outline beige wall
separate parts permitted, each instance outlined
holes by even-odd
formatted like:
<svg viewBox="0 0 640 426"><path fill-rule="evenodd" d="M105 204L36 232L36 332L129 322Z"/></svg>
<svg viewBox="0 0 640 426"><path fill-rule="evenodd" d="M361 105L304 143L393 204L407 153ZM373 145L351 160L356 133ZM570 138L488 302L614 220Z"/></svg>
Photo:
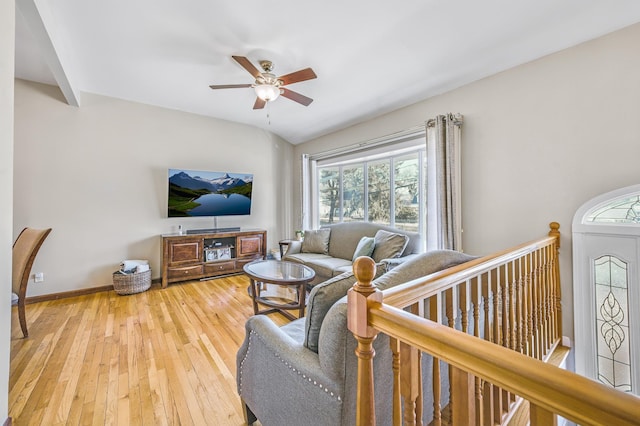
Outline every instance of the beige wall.
<svg viewBox="0 0 640 426"><path fill-rule="evenodd" d="M640 60L637 47L640 42L640 24L512 69L359 125L295 147L295 157L365 140L414 126L439 113L458 112L464 114L462 164L464 249L469 253L486 254L544 235L550 221L559 221L563 233L561 253L565 334L572 336L571 227L572 217L579 206L598 194L639 182L638 161L640 154Z"/></svg>
<svg viewBox="0 0 640 426"><path fill-rule="evenodd" d="M13 77L14 71L15 4L14 0L0 1L0 197L3 201L0 208L0 295L0 342L5 342L0 345L0 423L4 423L8 415L8 396L11 326L11 308L10 304L11 282L11 249L13 241L13 210L12 206L13 182L13 152L14 82Z"/></svg>
<svg viewBox="0 0 640 426"><path fill-rule="evenodd" d="M166 217L167 179L168 168L254 173L252 215L220 218L218 227L262 228L267 230L269 248L276 247L284 229L288 229L287 215L291 200L290 190L282 184L291 180L292 145L268 132L252 127L166 109L83 93L80 109L66 105L57 87L15 80L15 137L14 236L25 226L54 228L34 263L33 272L45 272L45 282L29 284L29 296L61 292L112 284L111 274L123 259L150 259L154 278L160 277L160 234L175 232L180 223L186 228L212 228L215 222L211 218L170 219Z"/></svg>

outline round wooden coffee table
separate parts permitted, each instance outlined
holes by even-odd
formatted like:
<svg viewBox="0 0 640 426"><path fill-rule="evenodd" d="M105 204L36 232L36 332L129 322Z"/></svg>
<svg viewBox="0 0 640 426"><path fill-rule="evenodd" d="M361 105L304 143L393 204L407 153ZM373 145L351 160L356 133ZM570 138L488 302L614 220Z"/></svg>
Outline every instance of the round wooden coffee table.
<svg viewBox="0 0 640 426"><path fill-rule="evenodd" d="M292 320L297 318L288 311L298 310L299 317L304 316L306 301L306 286L315 276L315 272L310 268L298 263L274 260L262 260L246 264L243 268L251 282L249 289L253 304L254 314L266 314L274 312L279 312L286 317ZM267 309L259 310L259 304L267 306Z"/></svg>

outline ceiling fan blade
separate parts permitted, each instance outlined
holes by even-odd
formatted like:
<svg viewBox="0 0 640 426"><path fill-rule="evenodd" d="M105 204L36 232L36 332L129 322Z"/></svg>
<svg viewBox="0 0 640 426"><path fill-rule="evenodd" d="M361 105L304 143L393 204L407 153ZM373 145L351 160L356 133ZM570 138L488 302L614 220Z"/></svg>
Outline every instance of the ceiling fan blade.
<svg viewBox="0 0 640 426"><path fill-rule="evenodd" d="M267 102L258 97L256 97L256 100L253 107L254 111L256 109L262 109L265 107L266 103Z"/></svg>
<svg viewBox="0 0 640 426"><path fill-rule="evenodd" d="M308 80L318 78L314 71L310 68L305 68L307 69L300 70L277 78L283 81L283 85L286 85L294 83Z"/></svg>
<svg viewBox="0 0 640 426"><path fill-rule="evenodd" d="M238 88L247 88L253 86L250 84L230 84L228 85L210 85L209 87L212 89L219 89Z"/></svg>
<svg viewBox="0 0 640 426"><path fill-rule="evenodd" d="M259 70L245 57L241 56L232 56L232 58L250 73L254 78L258 78L261 74Z"/></svg>
<svg viewBox="0 0 640 426"><path fill-rule="evenodd" d="M305 106L308 106L314 100L301 94L293 91L286 88L281 88L281 96L282 96L299 103Z"/></svg>

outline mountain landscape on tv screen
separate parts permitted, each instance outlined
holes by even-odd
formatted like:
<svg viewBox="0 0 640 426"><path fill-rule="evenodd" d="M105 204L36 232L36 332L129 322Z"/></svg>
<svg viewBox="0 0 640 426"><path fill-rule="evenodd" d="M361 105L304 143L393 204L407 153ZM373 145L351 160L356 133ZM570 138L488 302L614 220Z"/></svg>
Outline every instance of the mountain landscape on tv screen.
<svg viewBox="0 0 640 426"><path fill-rule="evenodd" d="M250 214L253 177L251 174L240 174L213 172L181 170L169 169L168 200L168 217L213 216L236 215L246 215Z"/></svg>

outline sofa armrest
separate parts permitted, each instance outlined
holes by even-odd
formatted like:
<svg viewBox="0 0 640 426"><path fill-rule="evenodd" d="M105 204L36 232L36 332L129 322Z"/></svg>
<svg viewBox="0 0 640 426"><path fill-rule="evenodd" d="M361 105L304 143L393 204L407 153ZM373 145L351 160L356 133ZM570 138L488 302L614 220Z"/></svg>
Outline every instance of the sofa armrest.
<svg viewBox="0 0 640 426"><path fill-rule="evenodd" d="M245 325L246 337L237 354L237 383L239 395L263 424L301 424L302 417L310 415L323 420L320 424L339 424L342 400L343 385L329 378L322 370L317 354L304 347L302 343L294 339L282 330L269 317L258 315L250 318ZM270 397L276 389L278 394L278 400L283 401L296 400L303 397L313 401L317 413L301 413L297 410L276 410Z"/></svg>
<svg viewBox="0 0 640 426"><path fill-rule="evenodd" d="M386 270L387 272L399 265L418 256L420 254L415 253L404 256L396 258L390 258L382 259L381 263L385 264Z"/></svg>
<svg viewBox="0 0 640 426"><path fill-rule="evenodd" d="M302 242L300 241L291 241L288 246L284 256L285 257L288 255L301 253Z"/></svg>

